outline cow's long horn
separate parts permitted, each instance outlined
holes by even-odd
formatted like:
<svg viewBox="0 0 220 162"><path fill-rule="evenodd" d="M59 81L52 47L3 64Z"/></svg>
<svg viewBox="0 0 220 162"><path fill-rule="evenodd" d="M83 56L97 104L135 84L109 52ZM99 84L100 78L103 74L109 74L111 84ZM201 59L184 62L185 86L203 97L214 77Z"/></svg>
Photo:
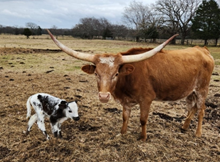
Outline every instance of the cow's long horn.
<svg viewBox="0 0 220 162"><path fill-rule="evenodd" d="M149 58L154 55L165 47L172 39L178 35L179 34L175 34L163 43L151 50L141 54L133 55L122 56L122 59L123 63L129 63L141 61L146 59Z"/></svg>
<svg viewBox="0 0 220 162"><path fill-rule="evenodd" d="M71 56L81 60L92 62L94 62L94 55L86 53L78 52L71 49L67 47L57 40L47 28L47 31L49 34L51 38L58 47L66 53Z"/></svg>

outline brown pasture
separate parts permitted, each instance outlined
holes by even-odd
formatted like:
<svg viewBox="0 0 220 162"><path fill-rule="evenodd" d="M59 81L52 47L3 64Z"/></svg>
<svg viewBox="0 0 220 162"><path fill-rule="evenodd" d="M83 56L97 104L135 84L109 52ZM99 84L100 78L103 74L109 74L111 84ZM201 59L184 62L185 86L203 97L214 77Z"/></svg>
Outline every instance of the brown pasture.
<svg viewBox="0 0 220 162"><path fill-rule="evenodd" d="M25 161L40 162L46 161L57 162L69 161L70 162L99 162L118 161L123 162L182 161L206 161L211 162L216 161L220 161L220 68L220 49L213 47L209 48L215 59L216 63L212 78L206 103L207 107L204 119L202 138L195 138L195 130L197 123L197 118L194 118L188 131L183 133L180 129L187 114L185 100L173 102L153 102L148 122L148 126L147 133L148 137L146 142L139 141L140 126L139 117L139 107L135 106L132 110L129 122L127 135L120 135L120 129L122 125L122 107L113 100L109 103L105 104L100 103L97 97L97 90L95 76L85 74L79 69L85 62L77 60L67 55L59 50L50 39L48 35L27 39L23 36L18 36L0 35L0 161L9 162ZM51 140L46 140L42 133L35 123L29 135L25 135L27 125L26 112L26 101L29 96L39 92L44 92L69 101L78 100L80 120L76 122L72 120L65 121L62 125L63 139L57 139L53 138L48 120L45 121L47 131L52 138ZM154 44L148 44L122 41L100 40L83 40L60 36L58 39L68 46L76 50L92 53L116 53L120 51L125 51L133 47L154 47ZM168 45L166 49L188 48L183 46L174 46Z"/></svg>

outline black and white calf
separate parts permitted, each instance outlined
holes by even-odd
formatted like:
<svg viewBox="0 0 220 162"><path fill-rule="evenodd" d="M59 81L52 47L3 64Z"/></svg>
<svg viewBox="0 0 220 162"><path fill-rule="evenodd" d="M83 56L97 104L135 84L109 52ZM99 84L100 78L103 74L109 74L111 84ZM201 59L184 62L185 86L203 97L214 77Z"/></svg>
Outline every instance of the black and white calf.
<svg viewBox="0 0 220 162"><path fill-rule="evenodd" d="M27 118L31 117L28 123L27 131L26 133L27 135L30 131L32 126L37 120L37 124L40 129L46 137L49 140L49 136L46 131L44 121L45 116L49 117L50 122L52 130L53 133L55 137L62 137L61 130L61 123L68 119L69 118L76 120L75 121L79 120L77 103L75 101L71 102L66 102L66 101L53 96L45 93L38 93L29 97L26 104L27 108ZM31 116L31 106L33 107L36 113L37 114L35 114Z"/></svg>

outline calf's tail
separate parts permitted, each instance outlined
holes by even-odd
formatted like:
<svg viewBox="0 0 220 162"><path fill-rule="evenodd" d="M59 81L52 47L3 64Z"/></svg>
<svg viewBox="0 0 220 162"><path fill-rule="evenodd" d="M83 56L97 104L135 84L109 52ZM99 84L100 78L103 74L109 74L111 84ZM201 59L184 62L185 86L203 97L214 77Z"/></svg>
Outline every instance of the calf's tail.
<svg viewBox="0 0 220 162"><path fill-rule="evenodd" d="M27 117L25 118L29 118L31 115L31 103L30 102L31 96L30 96L27 101L26 103L27 111Z"/></svg>

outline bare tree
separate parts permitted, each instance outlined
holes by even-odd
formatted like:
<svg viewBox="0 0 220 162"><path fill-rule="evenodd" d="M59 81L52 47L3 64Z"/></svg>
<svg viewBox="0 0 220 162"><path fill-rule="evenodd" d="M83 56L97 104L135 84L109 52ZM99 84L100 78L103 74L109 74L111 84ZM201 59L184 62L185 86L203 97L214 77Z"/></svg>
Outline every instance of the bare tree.
<svg viewBox="0 0 220 162"><path fill-rule="evenodd" d="M131 26L131 28L138 30L140 30L141 26L145 26L143 25L147 24L147 17L149 16L148 14L148 10L149 12L148 6L145 6L141 3L143 2L138 2L134 1L132 2L131 2L129 6L125 8L125 10L123 14L124 22Z"/></svg>
<svg viewBox="0 0 220 162"><path fill-rule="evenodd" d="M153 11L152 7L150 10L149 7L147 5L143 5L143 4L144 3L140 2L132 1L129 6L125 8L125 10L123 14L123 19L126 24L127 24L135 31L136 41L138 41L138 38L141 36L145 38L153 38L154 42L155 40L155 38L159 35L155 33L157 33L157 29L163 22L163 20L161 16L154 11Z"/></svg>
<svg viewBox="0 0 220 162"><path fill-rule="evenodd" d="M128 35L128 30L126 26L122 25L112 25L112 29L114 38L118 37L116 38L120 39L125 39Z"/></svg>
<svg viewBox="0 0 220 162"><path fill-rule="evenodd" d="M26 27L30 28L31 29L37 29L38 25L34 24L36 23L29 22L27 24L26 22Z"/></svg>
<svg viewBox="0 0 220 162"><path fill-rule="evenodd" d="M53 25L50 29L50 30L56 37L57 40L58 38L58 27L55 25Z"/></svg>
<svg viewBox="0 0 220 162"><path fill-rule="evenodd" d="M129 6L125 8L123 15L123 19L126 24L131 28L135 30L136 41L138 41L140 36L141 30L145 29L148 23L149 11L148 6L144 6L141 2L132 1Z"/></svg>
<svg viewBox="0 0 220 162"><path fill-rule="evenodd" d="M84 18L80 19L80 24L78 24L78 28L82 29L80 30L82 34L85 38L89 38L92 39L94 35L95 36L96 36L100 35L98 34L99 30L98 31L99 27L99 23L98 19L97 19L93 17L89 18Z"/></svg>
<svg viewBox="0 0 220 162"><path fill-rule="evenodd" d="M111 34L112 27L111 23L109 23L107 19L103 18L98 19L93 17L89 17L91 18L84 18L80 19L80 23L75 25L75 27L73 29L73 36L79 36L83 38L87 38L91 39L95 36L107 37L113 34Z"/></svg>
<svg viewBox="0 0 220 162"><path fill-rule="evenodd" d="M38 31L39 26L34 23L30 22L27 22L29 23L26 23L26 27L30 29L32 33L32 35L36 35L37 33L37 29Z"/></svg>
<svg viewBox="0 0 220 162"><path fill-rule="evenodd" d="M181 33L181 44L184 44L185 39L187 35L191 25L191 21L194 16L197 9L202 0L158 0L155 6L156 10L164 15L164 19L166 28L168 28L168 31L166 31L171 33L169 34L176 34L177 32Z"/></svg>

